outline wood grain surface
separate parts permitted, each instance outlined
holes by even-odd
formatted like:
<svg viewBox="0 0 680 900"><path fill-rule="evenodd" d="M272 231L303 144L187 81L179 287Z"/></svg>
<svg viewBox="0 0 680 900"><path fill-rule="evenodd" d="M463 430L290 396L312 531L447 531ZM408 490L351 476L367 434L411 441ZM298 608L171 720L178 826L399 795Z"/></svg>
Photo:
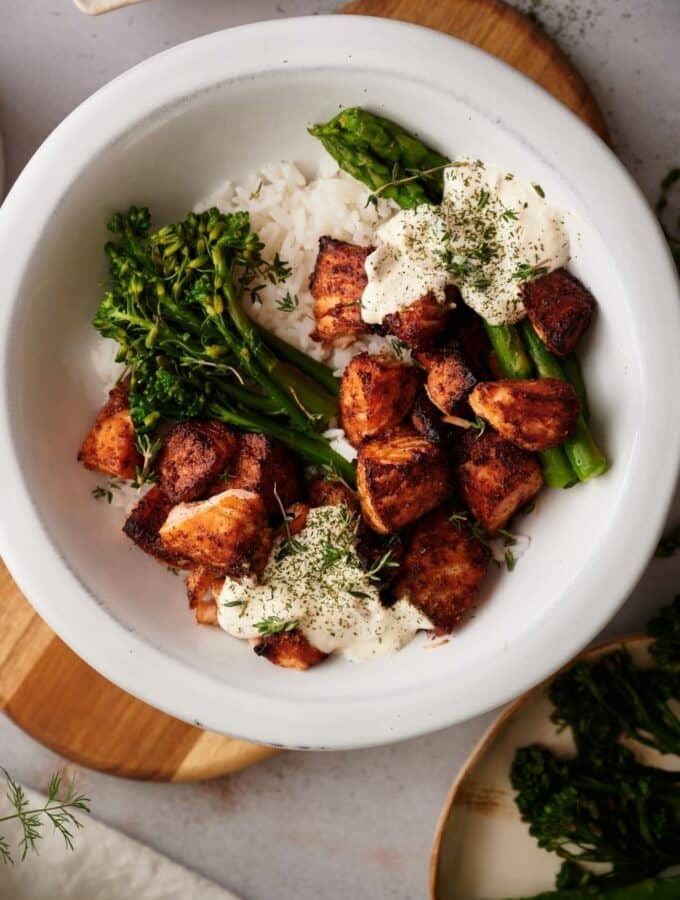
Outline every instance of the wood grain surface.
<svg viewBox="0 0 680 900"><path fill-rule="evenodd" d="M108 682L68 649L30 607L0 562L0 707L28 734L60 754L80 764L124 777L175 781L205 779L232 772L270 756L274 750L201 730L156 710ZM561 52L534 23L498 0L357 0L343 8L343 12L401 19L444 31L481 48L519 69L557 97L603 137L607 137L604 120L582 79Z"/></svg>

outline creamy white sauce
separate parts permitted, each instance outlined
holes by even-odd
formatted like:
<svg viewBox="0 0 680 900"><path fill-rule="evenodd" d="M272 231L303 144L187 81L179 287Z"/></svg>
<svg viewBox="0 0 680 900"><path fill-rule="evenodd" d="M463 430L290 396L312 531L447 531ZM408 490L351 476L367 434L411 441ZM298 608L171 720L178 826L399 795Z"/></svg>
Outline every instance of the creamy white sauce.
<svg viewBox="0 0 680 900"><path fill-rule="evenodd" d="M447 228L437 206L423 205L415 209L402 210L377 229L378 247L366 258L365 267L368 283L361 300L361 316L366 323L378 324L389 314L397 311L432 290L443 303L445 287L452 282L441 262L441 246Z"/></svg>
<svg viewBox="0 0 680 900"><path fill-rule="evenodd" d="M443 303L446 284L457 285L465 302L491 324L513 324L525 316L521 296L523 283L565 265L569 259L569 241L562 217L544 198L540 188L521 181L511 174L477 160L462 159L445 170L443 198L439 208L427 205L399 212L377 230L378 248L365 260L368 283L362 299L362 318L368 323L377 323L430 291Z"/></svg>
<svg viewBox="0 0 680 900"><path fill-rule="evenodd" d="M218 601L218 617L220 626L231 635L247 639L259 637L258 623L274 618L281 623L295 624L313 646L326 653L336 653L348 659L356 661L394 653L410 641L418 630L433 628L429 619L406 600L398 600L391 608L381 605L377 581L370 578L361 566L355 550L356 519L345 506L328 506L310 510L305 528L291 539L281 538L276 541L261 578L226 579Z"/></svg>

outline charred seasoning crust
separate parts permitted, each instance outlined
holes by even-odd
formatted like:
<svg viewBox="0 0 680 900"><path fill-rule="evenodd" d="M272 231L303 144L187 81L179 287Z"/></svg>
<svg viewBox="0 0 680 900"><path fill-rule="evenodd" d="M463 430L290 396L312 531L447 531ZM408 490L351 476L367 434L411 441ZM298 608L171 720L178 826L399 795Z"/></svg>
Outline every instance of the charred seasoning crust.
<svg viewBox="0 0 680 900"><path fill-rule="evenodd" d="M470 534L464 526L450 521L447 509L438 509L423 518L416 524L395 591L398 596L405 596L427 616L439 632L450 632L477 598L479 587L486 573L491 556L489 548L480 540Z"/></svg>
<svg viewBox="0 0 680 900"><path fill-rule="evenodd" d="M390 533L404 527L435 507L449 496L453 489L453 477L444 454L440 448L414 432L401 430L388 435L368 439L360 446L357 467L357 477L360 501L364 518L371 527L380 533Z"/></svg>
<svg viewBox="0 0 680 900"><path fill-rule="evenodd" d="M360 302L367 280L364 264L367 256L375 249L371 246L363 247L334 239L323 235L319 240L319 249L314 270L311 275L309 284L314 303L313 311L317 326L310 336L317 341L330 342L339 337L351 338L369 330L361 318Z"/></svg>
<svg viewBox="0 0 680 900"><path fill-rule="evenodd" d="M328 655L312 646L303 634L297 630L289 632L283 632L267 636L258 640L253 649L256 654L279 666L301 670L305 670L323 661Z"/></svg>
<svg viewBox="0 0 680 900"><path fill-rule="evenodd" d="M127 517L122 530L131 540L147 553L155 557L162 562L177 568L193 568L195 564L188 558L165 547L161 539L159 532L170 510L174 504L163 493L158 486L153 486L139 501Z"/></svg>
<svg viewBox="0 0 680 900"><path fill-rule="evenodd" d="M523 302L531 323L541 339L552 352L559 357L564 358L573 352L580 339L589 326L595 310L596 302L589 290L575 277L563 267L534 281L526 283L523 292Z"/></svg>
<svg viewBox="0 0 680 900"><path fill-rule="evenodd" d="M533 498L542 487L543 479L540 465L533 455L509 442L493 431L488 430L481 436L467 432L462 438L457 447L458 464L456 473L459 487L466 504L488 533L492 533L504 526L519 508Z"/></svg>
<svg viewBox="0 0 680 900"><path fill-rule="evenodd" d="M210 485L224 470L227 464L237 453L239 445L238 436L219 421L187 421L174 426L169 433L156 463L156 471L160 488L173 503L194 500L202 497Z"/></svg>

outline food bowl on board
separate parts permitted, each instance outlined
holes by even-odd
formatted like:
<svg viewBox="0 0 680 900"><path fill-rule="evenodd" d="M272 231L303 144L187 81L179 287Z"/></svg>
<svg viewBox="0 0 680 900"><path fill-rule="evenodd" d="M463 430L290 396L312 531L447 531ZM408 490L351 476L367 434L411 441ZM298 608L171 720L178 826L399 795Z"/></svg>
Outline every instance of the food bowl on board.
<svg viewBox="0 0 680 900"><path fill-rule="evenodd" d="M209 35L156 56L110 83L73 112L36 153L0 210L1 369L0 450L4 493L0 519L0 549L17 582L49 625L87 662L122 688L181 719L252 740L294 747L359 747L393 741L449 725L500 704L543 678L589 641L622 603L653 551L673 491L680 447L680 422L673 414L675 389L680 380L680 316L675 274L659 228L635 185L608 148L560 104L519 74L473 47L426 29L368 18L343 18L340 43L337 18L318 17L263 23ZM264 664L246 645L215 629L193 627L175 578L130 546L90 496L92 481L76 462L76 450L102 399L100 382L92 378L92 354L98 338L89 325L107 272L102 247L110 214L131 204L148 204L158 224L180 218L226 178L241 178L272 159L292 159L304 168L317 162L323 152L305 126L328 118L342 105L360 105L398 120L446 154L480 157L541 185L553 204L566 211L573 248L572 270L586 282L599 301L599 316L582 353L600 438L613 464L606 476L567 492L545 491L530 521L531 547L510 575L489 581L474 618L439 647L418 638L398 654L360 665L337 659L303 674Z"/></svg>

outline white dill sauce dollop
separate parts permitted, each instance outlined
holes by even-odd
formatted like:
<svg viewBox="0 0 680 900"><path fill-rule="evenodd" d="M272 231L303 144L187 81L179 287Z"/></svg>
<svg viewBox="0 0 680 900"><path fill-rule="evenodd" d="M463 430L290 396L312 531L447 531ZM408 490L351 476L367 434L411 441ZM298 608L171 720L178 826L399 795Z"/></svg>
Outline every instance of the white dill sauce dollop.
<svg viewBox="0 0 680 900"><path fill-rule="evenodd" d="M433 628L429 619L404 598L388 607L380 603L379 582L363 569L355 550L357 517L344 506L328 506L310 509L304 529L292 538L282 536L275 543L261 578L226 579L218 601L218 624L232 636L248 639L260 636L259 623L272 618L298 628L313 646L326 653L335 653L354 661L392 654L409 642L419 630Z"/></svg>
<svg viewBox="0 0 680 900"><path fill-rule="evenodd" d="M460 289L464 302L492 325L514 324L524 316L521 294L523 284L566 264L569 259L569 242L562 216L545 200L542 190L479 160L461 159L445 170L443 198L440 207L426 205L399 212L379 228L377 249L365 260L368 283L362 299L362 318L369 323L379 323L387 314L396 312L431 290L443 304L446 284L454 284Z"/></svg>

